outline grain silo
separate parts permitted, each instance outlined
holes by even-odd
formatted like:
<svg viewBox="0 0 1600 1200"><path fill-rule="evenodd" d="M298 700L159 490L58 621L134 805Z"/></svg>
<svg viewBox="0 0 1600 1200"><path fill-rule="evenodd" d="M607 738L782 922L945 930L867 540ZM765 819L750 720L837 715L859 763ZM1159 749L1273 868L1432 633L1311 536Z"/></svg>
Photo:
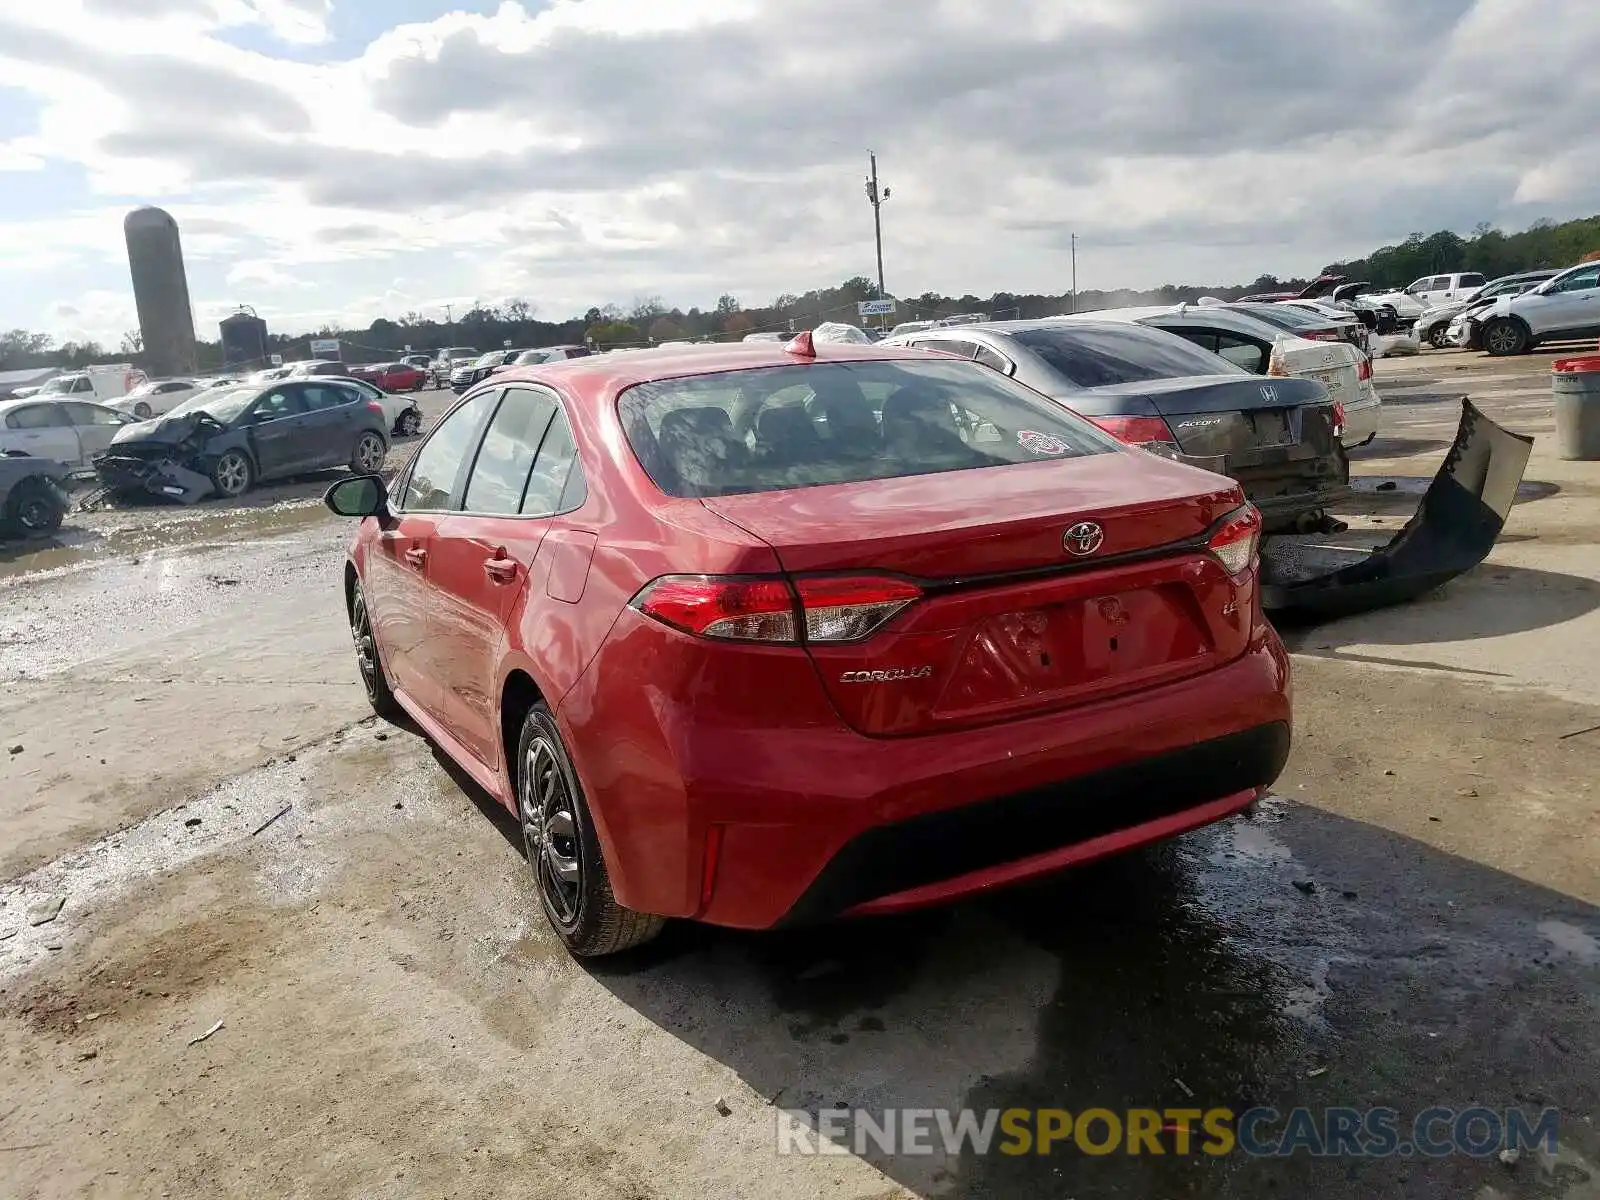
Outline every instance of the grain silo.
<svg viewBox="0 0 1600 1200"><path fill-rule="evenodd" d="M253 370L268 366L268 327L249 306L242 306L238 311L221 321L219 325L225 370L244 369Z"/></svg>
<svg viewBox="0 0 1600 1200"><path fill-rule="evenodd" d="M170 214L158 208L146 207L130 212L123 223L142 341L144 364L149 374L156 378L194 373L197 368L197 352L192 313L177 224Z"/></svg>

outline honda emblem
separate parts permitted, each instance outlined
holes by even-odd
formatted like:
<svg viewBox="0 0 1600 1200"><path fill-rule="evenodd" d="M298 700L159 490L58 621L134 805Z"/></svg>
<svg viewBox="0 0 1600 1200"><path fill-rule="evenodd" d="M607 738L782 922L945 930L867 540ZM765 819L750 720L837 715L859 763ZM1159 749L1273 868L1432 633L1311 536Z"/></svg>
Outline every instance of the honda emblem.
<svg viewBox="0 0 1600 1200"><path fill-rule="evenodd" d="M1104 535L1101 525L1093 522L1080 522L1067 529L1063 536L1063 547L1069 553L1075 556L1086 556L1094 553L1103 545Z"/></svg>
<svg viewBox="0 0 1600 1200"><path fill-rule="evenodd" d="M1275 386L1269 385L1261 385L1260 390L1261 396L1266 403L1275 403L1279 397Z"/></svg>

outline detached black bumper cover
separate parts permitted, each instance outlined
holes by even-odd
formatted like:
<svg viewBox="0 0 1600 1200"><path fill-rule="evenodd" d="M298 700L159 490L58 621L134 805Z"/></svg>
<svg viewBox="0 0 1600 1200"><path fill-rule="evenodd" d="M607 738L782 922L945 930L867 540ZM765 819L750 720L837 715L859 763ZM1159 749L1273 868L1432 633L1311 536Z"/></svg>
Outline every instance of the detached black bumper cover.
<svg viewBox="0 0 1600 1200"><path fill-rule="evenodd" d="M212 494L213 484L207 475L197 472L169 458L146 458L109 453L95 458L94 467L103 484L110 492L143 494L184 504L194 503Z"/></svg>
<svg viewBox="0 0 1600 1200"><path fill-rule="evenodd" d="M1313 617L1343 616L1413 600L1479 564L1490 553L1506 521L1531 454L1533 439L1506 431L1465 400L1455 441L1411 520L1389 543L1356 562L1322 573L1296 555L1274 556L1270 540L1262 549L1262 601L1267 611Z"/></svg>

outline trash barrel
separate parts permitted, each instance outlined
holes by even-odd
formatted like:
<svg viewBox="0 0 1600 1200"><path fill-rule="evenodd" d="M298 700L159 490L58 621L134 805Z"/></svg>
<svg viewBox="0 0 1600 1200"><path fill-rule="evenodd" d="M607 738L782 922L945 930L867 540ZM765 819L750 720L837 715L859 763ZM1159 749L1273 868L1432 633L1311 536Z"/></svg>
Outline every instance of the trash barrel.
<svg viewBox="0 0 1600 1200"><path fill-rule="evenodd" d="M1558 456L1565 460L1600 460L1600 354L1559 360L1553 364L1552 383Z"/></svg>

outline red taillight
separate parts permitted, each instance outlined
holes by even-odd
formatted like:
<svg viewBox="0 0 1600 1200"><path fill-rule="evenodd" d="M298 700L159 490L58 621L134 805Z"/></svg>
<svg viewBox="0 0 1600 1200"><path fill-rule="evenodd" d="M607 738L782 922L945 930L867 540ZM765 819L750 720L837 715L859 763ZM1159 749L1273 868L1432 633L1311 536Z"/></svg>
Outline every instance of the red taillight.
<svg viewBox="0 0 1600 1200"><path fill-rule="evenodd" d="M1316 330L1303 333L1299 335L1308 340L1319 341L1339 341L1343 340L1340 334L1335 330Z"/></svg>
<svg viewBox="0 0 1600 1200"><path fill-rule="evenodd" d="M858 641L870 635L923 594L915 584L898 578L872 575L808 576L796 580L793 587L783 578L759 577L667 576L648 584L631 603L639 612L686 633L705 638L794 645L800 642L839 643Z"/></svg>
<svg viewBox="0 0 1600 1200"><path fill-rule="evenodd" d="M1262 522L1259 512L1253 505L1247 504L1228 516L1222 526L1208 541L1208 549L1232 578L1247 572L1255 562Z"/></svg>
<svg viewBox="0 0 1600 1200"><path fill-rule="evenodd" d="M921 597L921 589L908 581L892 577L870 576L820 576L800 578L797 583L805 621L805 636L808 641L834 643L855 641L870 635L900 611Z"/></svg>
<svg viewBox="0 0 1600 1200"><path fill-rule="evenodd" d="M370 400L366 405L367 410L380 417L385 417L384 408L375 400Z"/></svg>
<svg viewBox="0 0 1600 1200"><path fill-rule="evenodd" d="M1344 405L1339 401L1335 401L1332 405L1334 430L1335 436L1342 436L1346 426L1346 417Z"/></svg>
<svg viewBox="0 0 1600 1200"><path fill-rule="evenodd" d="M1371 360L1367 355L1363 354L1358 364L1358 380L1363 381L1370 380L1373 376Z"/></svg>
<svg viewBox="0 0 1600 1200"><path fill-rule="evenodd" d="M1158 416L1095 416L1090 418L1095 424L1122 442L1165 455L1176 455L1180 450L1174 435L1164 419Z"/></svg>
<svg viewBox="0 0 1600 1200"><path fill-rule="evenodd" d="M671 576L658 579L640 592L631 603L639 611L674 628L701 637L768 642L793 643L796 639L795 598L787 583L780 579Z"/></svg>

